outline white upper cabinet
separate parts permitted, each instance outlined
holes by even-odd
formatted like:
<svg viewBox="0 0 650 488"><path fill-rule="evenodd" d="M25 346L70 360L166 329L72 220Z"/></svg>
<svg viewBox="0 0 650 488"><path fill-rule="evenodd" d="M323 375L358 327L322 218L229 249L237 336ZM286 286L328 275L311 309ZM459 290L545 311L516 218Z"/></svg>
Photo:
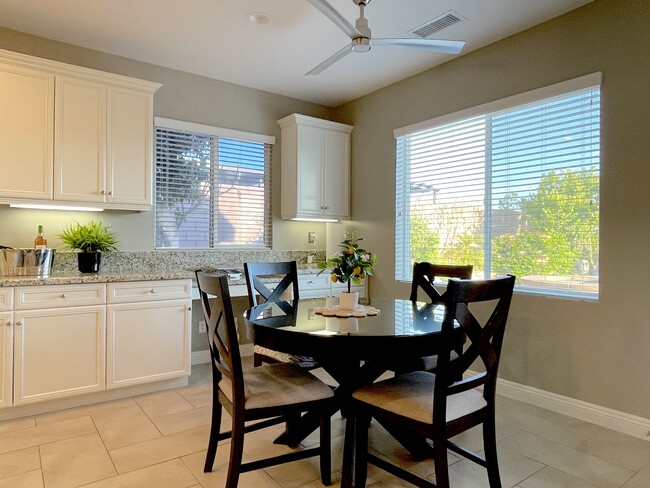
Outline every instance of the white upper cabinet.
<svg viewBox="0 0 650 488"><path fill-rule="evenodd" d="M152 95L133 90L109 87L107 97L108 126L107 145L106 200L113 205L138 206L152 206L152 180L153 112Z"/></svg>
<svg viewBox="0 0 650 488"><path fill-rule="evenodd" d="M0 169L4 177L0 183L0 201L5 203L20 202L27 203L31 200L53 200L57 203L87 204L112 209L151 210L152 199L153 93L159 88L158 84L4 51L0 51L0 109L2 114L10 114L0 122Z"/></svg>
<svg viewBox="0 0 650 488"><path fill-rule="evenodd" d="M281 128L282 175L281 216L285 219L324 219L335 220L348 219L350 215L350 135L353 127L351 126L297 114L293 114L278 121Z"/></svg>
<svg viewBox="0 0 650 488"><path fill-rule="evenodd" d="M54 76L55 75L0 61L0 196L11 198L47 200L52 198L53 138L54 103Z"/></svg>
<svg viewBox="0 0 650 488"><path fill-rule="evenodd" d="M55 199L79 202L104 202L103 193L105 186L106 156L106 85L78 79L57 76L56 84L55 155L55 171L54 175L55 187Z"/></svg>

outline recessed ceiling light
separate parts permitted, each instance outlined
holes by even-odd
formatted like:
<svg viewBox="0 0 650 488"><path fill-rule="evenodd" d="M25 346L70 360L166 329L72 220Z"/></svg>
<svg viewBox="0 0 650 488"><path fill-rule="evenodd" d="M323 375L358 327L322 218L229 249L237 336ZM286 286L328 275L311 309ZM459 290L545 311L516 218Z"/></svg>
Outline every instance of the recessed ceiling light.
<svg viewBox="0 0 650 488"><path fill-rule="evenodd" d="M267 24L270 22L270 18L267 14L260 12L253 12L248 14L247 18L250 23L255 24Z"/></svg>

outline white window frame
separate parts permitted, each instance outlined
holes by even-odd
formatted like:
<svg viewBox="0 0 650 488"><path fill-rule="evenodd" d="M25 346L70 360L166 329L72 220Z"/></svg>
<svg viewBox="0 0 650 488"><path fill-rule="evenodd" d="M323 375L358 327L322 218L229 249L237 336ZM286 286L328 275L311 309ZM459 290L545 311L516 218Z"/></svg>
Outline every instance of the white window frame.
<svg viewBox="0 0 650 488"><path fill-rule="evenodd" d="M574 79L541 88L475 107L431 119L394 130L394 136L398 141L396 153L397 176L396 188L395 243L396 248L395 275L396 281L410 281L412 261L407 263L406 256L410 257L410 230L409 225L411 213L410 193L411 179L403 174L406 170L400 171L403 164L410 166L410 149L406 149L408 156L403 153L408 144L409 138L420 133L481 117L490 116L554 98L589 89L600 89L602 82L602 73L597 72ZM542 286L538 288L529 284L525 286L518 285L517 290L555 296L598 299L598 291L549 288ZM490 225L488 221L484 229L485 269L490 269L490 257L488 242ZM490 185L486 183L483 192L490 192ZM485 172L490 172L489 164L486 164ZM488 211L484 219L490 219ZM486 153L486 161L490 160ZM485 152L490 151L487 146Z"/></svg>
<svg viewBox="0 0 650 488"><path fill-rule="evenodd" d="M262 243L250 244L221 244L214 242L215 226L214 218L209 212L205 212L200 215L205 225L209 227L210 239L210 246L159 246L157 240L159 226L164 225L157 214L154 218L155 233L154 238L154 245L156 249L270 249L272 245L272 227L271 194L271 148L275 143L275 137L262 134L253 133L160 117L154 117L155 128L154 133L157 139L157 129L166 129L180 132L184 134L193 134L213 138L217 145L219 140L241 141L264 144L268 149L268 156L266 160L264 179L264 238ZM158 212L157 205L158 199L154 198L154 211ZM154 177L154 187L157 192L158 185ZM157 161L154 161L154 169L157 165ZM154 157L158 156L156 148ZM213 157L219 157L213 153Z"/></svg>

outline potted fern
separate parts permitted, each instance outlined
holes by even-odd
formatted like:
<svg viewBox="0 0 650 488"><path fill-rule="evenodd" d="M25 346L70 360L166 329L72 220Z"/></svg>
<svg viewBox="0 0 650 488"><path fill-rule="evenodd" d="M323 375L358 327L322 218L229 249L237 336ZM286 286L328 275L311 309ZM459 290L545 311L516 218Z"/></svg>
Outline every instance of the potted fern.
<svg viewBox="0 0 650 488"><path fill-rule="evenodd" d="M92 220L84 225L77 222L68 226L58 236L67 249L78 252L78 268L81 273L95 273L100 270L102 253L108 253L117 251L117 240L113 232L108 229L102 222Z"/></svg>

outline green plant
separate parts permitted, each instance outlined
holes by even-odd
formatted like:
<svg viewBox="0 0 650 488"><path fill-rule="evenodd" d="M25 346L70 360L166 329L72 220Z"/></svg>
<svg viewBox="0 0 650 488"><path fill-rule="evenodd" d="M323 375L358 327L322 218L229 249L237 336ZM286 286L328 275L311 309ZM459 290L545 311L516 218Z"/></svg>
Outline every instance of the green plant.
<svg viewBox="0 0 650 488"><path fill-rule="evenodd" d="M348 292L350 292L352 283L360 285L362 279L368 275L372 275L373 266L377 261L377 257L359 246L358 242L364 239L357 236L356 230L353 233L344 233L344 239L339 246L344 249L336 253L334 257L328 259L324 262L316 263L321 270L319 274L330 268L331 278L334 282L339 281L348 285Z"/></svg>
<svg viewBox="0 0 650 488"><path fill-rule="evenodd" d="M72 250L77 250L83 252L102 252L107 253L117 251L117 240L112 232L101 222L95 221L91 221L86 224L81 224L76 221L68 226L58 236L67 249Z"/></svg>

